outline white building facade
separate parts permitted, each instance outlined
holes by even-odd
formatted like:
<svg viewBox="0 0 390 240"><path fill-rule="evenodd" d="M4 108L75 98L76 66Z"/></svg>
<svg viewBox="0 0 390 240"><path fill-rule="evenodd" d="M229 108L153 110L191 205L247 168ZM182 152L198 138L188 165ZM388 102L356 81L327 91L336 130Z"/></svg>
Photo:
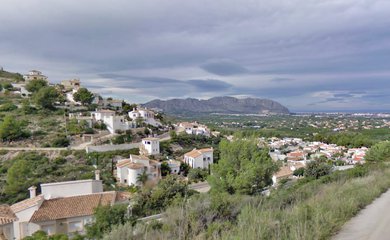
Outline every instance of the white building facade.
<svg viewBox="0 0 390 240"><path fill-rule="evenodd" d="M140 149L140 153L145 156L156 155L160 154L160 139L158 138L143 138L141 144Z"/></svg>
<svg viewBox="0 0 390 240"><path fill-rule="evenodd" d="M203 149L195 149L190 152L186 153L184 156L184 162L188 164L191 168L198 168L205 169L209 168L210 165L213 164L213 148L207 148Z"/></svg>
<svg viewBox="0 0 390 240"><path fill-rule="evenodd" d="M145 172L148 176L148 180L151 181L158 182L159 179L161 179L161 164L157 161L151 160L145 156L131 155L129 159L125 159L119 160L116 166L117 167L116 171L117 177L118 182L125 185L132 186L138 186L142 184L138 180L138 176Z"/></svg>

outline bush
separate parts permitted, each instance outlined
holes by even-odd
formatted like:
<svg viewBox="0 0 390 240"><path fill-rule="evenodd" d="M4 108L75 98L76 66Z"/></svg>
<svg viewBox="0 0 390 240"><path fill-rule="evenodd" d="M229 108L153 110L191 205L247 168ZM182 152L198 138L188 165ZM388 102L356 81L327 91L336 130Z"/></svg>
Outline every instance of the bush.
<svg viewBox="0 0 390 240"><path fill-rule="evenodd" d="M53 140L53 141L51 145L53 147L66 147L70 145L70 140L65 136L59 136L57 137Z"/></svg>
<svg viewBox="0 0 390 240"><path fill-rule="evenodd" d="M367 153L365 157L365 160L368 162L379 162L390 161L390 142L388 141L384 141L386 142L382 142L378 143L371 147L371 148Z"/></svg>
<svg viewBox="0 0 390 240"><path fill-rule="evenodd" d="M332 166L329 165L325 163L322 163L315 161L308 163L306 168L305 171L305 177L318 179L319 178L326 175L330 174L332 170Z"/></svg>
<svg viewBox="0 0 390 240"><path fill-rule="evenodd" d="M305 172L305 170L302 166L302 168L297 168L299 169L294 170L293 175L296 176L304 176Z"/></svg>
<svg viewBox="0 0 390 240"><path fill-rule="evenodd" d="M17 106L10 102L6 103L5 103L0 106L0 111L3 112L13 111L13 110L17 109Z"/></svg>
<svg viewBox="0 0 390 240"><path fill-rule="evenodd" d="M200 169L194 168L196 169L190 169L188 175L188 180L192 182L205 181L208 175L208 170L204 169Z"/></svg>

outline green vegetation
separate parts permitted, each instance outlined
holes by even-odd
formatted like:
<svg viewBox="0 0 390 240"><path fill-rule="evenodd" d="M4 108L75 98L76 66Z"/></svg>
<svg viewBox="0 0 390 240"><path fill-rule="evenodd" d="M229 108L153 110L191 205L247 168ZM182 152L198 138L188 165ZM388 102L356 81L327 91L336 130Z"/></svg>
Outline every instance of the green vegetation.
<svg viewBox="0 0 390 240"><path fill-rule="evenodd" d="M209 175L208 170L204 169L203 169L193 168L195 169L190 169L187 176L189 181L192 182L205 181Z"/></svg>
<svg viewBox="0 0 390 240"><path fill-rule="evenodd" d="M33 94L33 99L35 103L36 104L42 108L47 109L54 109L54 105L57 101L61 101L62 98L61 97L60 93L53 87L41 87L37 92Z"/></svg>
<svg viewBox="0 0 390 240"><path fill-rule="evenodd" d="M19 73L13 73L2 70L0 70L0 78L7 79L12 80L10 81L17 82L24 81L23 76Z"/></svg>
<svg viewBox="0 0 390 240"><path fill-rule="evenodd" d="M40 79L36 80L34 80L27 83L25 87L28 92L34 93L38 92L41 88L47 87L48 85L47 81Z"/></svg>
<svg viewBox="0 0 390 240"><path fill-rule="evenodd" d="M73 96L75 101L81 102L84 106L85 105L91 104L94 98L93 92L92 94L88 89L84 88L80 88Z"/></svg>
<svg viewBox="0 0 390 240"><path fill-rule="evenodd" d="M29 134L25 129L25 123L20 121L16 120L10 116L6 116L0 124L0 140L3 141L13 141L25 138L29 136Z"/></svg>
<svg viewBox="0 0 390 240"><path fill-rule="evenodd" d="M330 174L332 170L332 165L330 165L324 162L314 161L309 163L308 163L305 169L304 170L304 175L305 177L317 179L323 176Z"/></svg>
<svg viewBox="0 0 390 240"><path fill-rule="evenodd" d="M123 224L129 220L126 218L127 212L127 204L119 204L121 205L107 206L101 206L96 209L94 214L95 218L95 222L87 227L87 237L90 239L101 239L104 233L111 231L112 227L116 225Z"/></svg>
<svg viewBox="0 0 390 240"><path fill-rule="evenodd" d="M367 153L365 157L366 161L371 162L379 162L390 161L390 142L388 141L384 142L381 142L373 146Z"/></svg>
<svg viewBox="0 0 390 240"><path fill-rule="evenodd" d="M11 159L0 161L0 202L7 203L13 203L24 199L28 197L28 188L33 185L37 186L40 183L86 179L90 179L94 178L94 173L95 169L93 165L97 165L98 169L101 170L101 177L105 186L105 190L113 190L114 178L112 174L113 162L113 157L118 156L127 157L131 154L138 154L138 149L115 151L110 152L86 154L85 151L60 151L56 153L49 153L45 154L36 152L21 152ZM9 152L2 152L0 155L4 155Z"/></svg>
<svg viewBox="0 0 390 240"><path fill-rule="evenodd" d="M193 195L188 200L175 202L167 209L163 221L159 224L153 224L153 228L139 222L135 227L125 223L126 228L121 226L115 227L112 232L105 235L104 239L112 239L116 236L128 236L146 239L290 239L328 239L340 229L342 225L352 217L362 208L371 202L390 187L390 167L382 166L363 166L341 172L336 172L316 180L311 178L302 179L295 183L274 191L270 197L260 196L251 196L236 194L231 195L227 193Z"/></svg>
<svg viewBox="0 0 390 240"><path fill-rule="evenodd" d="M260 150L254 140L237 140L233 142L222 140L219 148L221 152L219 163L212 165L211 170L212 174L209 179L209 182L212 187L212 191L225 192L232 194L236 193L253 195L254 194L260 194L264 189L272 183L272 175L278 168L269 156L268 149Z"/></svg>

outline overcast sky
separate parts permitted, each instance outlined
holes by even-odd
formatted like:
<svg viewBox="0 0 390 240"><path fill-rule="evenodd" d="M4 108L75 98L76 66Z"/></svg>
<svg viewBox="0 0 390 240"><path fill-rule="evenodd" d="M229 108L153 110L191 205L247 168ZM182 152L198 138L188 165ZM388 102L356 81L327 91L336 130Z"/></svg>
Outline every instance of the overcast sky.
<svg viewBox="0 0 390 240"><path fill-rule="evenodd" d="M106 96L112 96L134 102L143 102L157 98L165 99L190 97L203 98L226 95L242 97L248 96L273 99L278 101L294 111L349 110L390 110L390 0L382 0L211 0L13 0L0 0L0 65L7 70L24 73L31 69L41 70L53 82L79 77L83 85Z"/></svg>

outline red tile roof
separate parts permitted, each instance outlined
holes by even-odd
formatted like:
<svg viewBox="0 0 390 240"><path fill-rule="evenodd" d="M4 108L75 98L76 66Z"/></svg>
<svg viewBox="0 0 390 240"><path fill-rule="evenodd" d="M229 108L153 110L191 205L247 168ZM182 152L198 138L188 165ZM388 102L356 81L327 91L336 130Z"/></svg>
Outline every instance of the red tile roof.
<svg viewBox="0 0 390 240"><path fill-rule="evenodd" d="M42 204L38 210L34 212L33 216L31 217L30 222L41 222L53 220L69 218L74 217L89 216L94 214L94 209L101 205L111 205L115 203L116 197L116 192L105 192L101 193L77 196L44 200Z"/></svg>
<svg viewBox="0 0 390 240"><path fill-rule="evenodd" d="M40 204L41 201L43 201L43 196L41 195L39 195L33 198L30 198L14 204L11 207L12 211L16 213L31 207L36 205Z"/></svg>
<svg viewBox="0 0 390 240"><path fill-rule="evenodd" d="M3 225L11 223L17 220L17 218L15 214L12 210L10 206L5 204L1 205L0 206L0 225Z"/></svg>

